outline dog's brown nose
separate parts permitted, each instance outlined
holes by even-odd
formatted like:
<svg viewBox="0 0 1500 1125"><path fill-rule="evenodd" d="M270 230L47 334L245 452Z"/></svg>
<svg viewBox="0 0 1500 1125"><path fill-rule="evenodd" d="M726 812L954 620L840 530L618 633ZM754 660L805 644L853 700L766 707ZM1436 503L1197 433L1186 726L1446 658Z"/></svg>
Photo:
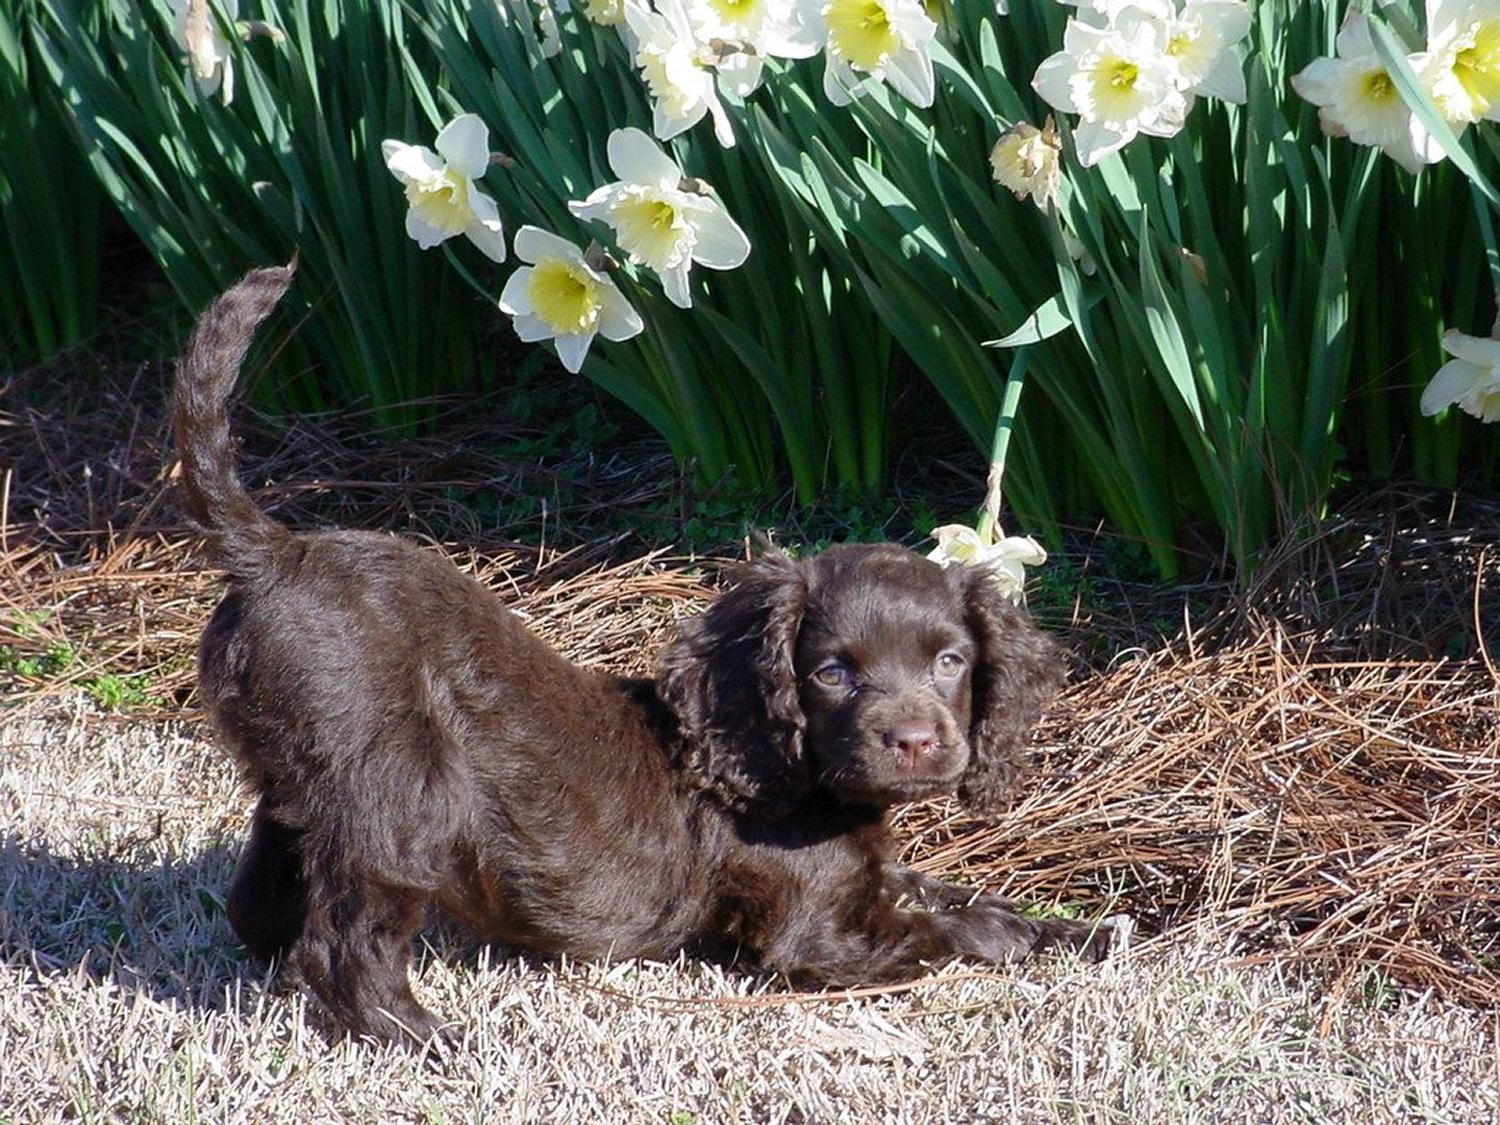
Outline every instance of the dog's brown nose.
<svg viewBox="0 0 1500 1125"><path fill-rule="evenodd" d="M929 723L918 720L905 720L897 723L883 734L883 742L887 748L897 751L910 762L931 754L936 745L937 737L934 727Z"/></svg>

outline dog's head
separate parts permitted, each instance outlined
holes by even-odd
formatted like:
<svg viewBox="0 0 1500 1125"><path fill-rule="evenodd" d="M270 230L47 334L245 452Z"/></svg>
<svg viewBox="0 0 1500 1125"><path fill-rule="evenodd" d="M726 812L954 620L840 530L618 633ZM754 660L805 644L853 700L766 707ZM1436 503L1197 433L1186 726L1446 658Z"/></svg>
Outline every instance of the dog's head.
<svg viewBox="0 0 1500 1125"><path fill-rule="evenodd" d="M683 766L739 806L786 804L818 787L848 802L884 807L956 789L967 804L980 809L999 806L1021 765L1025 736L1062 677L1060 650L997 590L986 571L971 567L942 568L906 549L886 545L837 547L805 561L774 553L744 567L737 583L701 616L686 623L661 659L661 694L677 716L683 732Z"/></svg>

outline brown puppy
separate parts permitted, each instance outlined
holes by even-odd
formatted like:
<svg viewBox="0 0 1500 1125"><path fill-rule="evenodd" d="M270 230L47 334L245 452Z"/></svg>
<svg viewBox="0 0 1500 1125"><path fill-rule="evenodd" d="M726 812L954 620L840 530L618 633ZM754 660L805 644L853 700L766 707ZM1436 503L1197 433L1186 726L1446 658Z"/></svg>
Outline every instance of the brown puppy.
<svg viewBox="0 0 1500 1125"><path fill-rule="evenodd" d="M1001 900L947 885L890 863L886 808L953 789L973 805L992 806L1013 779L1024 737L1061 675L1058 651L977 570L941 568L898 546L840 547L804 562L773 555L745 568L737 585L679 631L653 680L622 679L575 667L531 634L492 594L437 555L387 535L345 531L295 534L264 515L236 479L226 406L251 335L291 283L292 267L254 271L205 312L179 365L173 412L185 505L229 575L229 590L206 629L200 652L200 688L218 734L261 796L228 897L229 920L255 956L290 963L349 1032L425 1040L439 1024L413 997L407 975L411 939L434 904L487 938L541 951L600 957L668 956L688 946L743 950L800 984L837 986L904 980L958 956L1003 963L1055 945L1103 955L1109 928L1018 917Z"/></svg>

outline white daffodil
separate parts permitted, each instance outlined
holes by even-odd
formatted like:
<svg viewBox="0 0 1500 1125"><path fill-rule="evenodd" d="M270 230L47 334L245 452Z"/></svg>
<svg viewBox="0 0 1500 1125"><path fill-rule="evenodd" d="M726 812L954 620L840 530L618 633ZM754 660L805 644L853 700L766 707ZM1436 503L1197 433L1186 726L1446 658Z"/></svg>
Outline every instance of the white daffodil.
<svg viewBox="0 0 1500 1125"><path fill-rule="evenodd" d="M615 27L625 23L625 0L584 0L583 8L586 18L600 26Z"/></svg>
<svg viewBox="0 0 1500 1125"><path fill-rule="evenodd" d="M1170 137L1181 129L1188 103L1178 86L1175 70L1166 57L1166 29L1160 20L1133 17L1126 11L1117 27L1097 28L1072 19L1065 29L1063 50L1043 61L1033 79L1033 88L1056 109L1078 114L1081 120L1074 133L1080 163L1087 167L1121 148L1139 133Z"/></svg>
<svg viewBox="0 0 1500 1125"><path fill-rule="evenodd" d="M836 105L847 105L864 80L884 81L915 106L931 106L935 93L935 79L929 48L938 26L927 14L920 0L827 0L821 10L826 59L824 82L825 95Z"/></svg>
<svg viewBox="0 0 1500 1125"><path fill-rule="evenodd" d="M1442 158L1441 151L1407 107L1387 71L1377 58L1364 14L1351 7L1336 41L1337 57L1317 58L1291 80L1296 93L1319 107L1319 121L1325 133L1362 144L1378 146L1411 173ZM1427 69L1423 56L1408 56L1419 71Z"/></svg>
<svg viewBox="0 0 1500 1125"><path fill-rule="evenodd" d="M570 372L578 373L596 334L617 342L642 332L643 321L607 275L589 265L583 252L569 241L534 226L524 226L515 234L514 249L517 257L528 265L516 270L507 281L499 301L501 310L513 316L516 333L526 343L553 338L561 364Z"/></svg>
<svg viewBox="0 0 1500 1125"><path fill-rule="evenodd" d="M1483 119L1500 120L1500 0L1427 0L1428 62L1421 73L1446 119L1459 128Z"/></svg>
<svg viewBox="0 0 1500 1125"><path fill-rule="evenodd" d="M634 59L653 97L653 132L658 139L667 140L696 125L707 114L713 117L715 134L722 146L731 147L735 142L730 121L719 100L709 65L714 59L698 41L681 0L657 0L658 11L652 11L637 0L626 0L625 19L628 30L635 41Z"/></svg>
<svg viewBox="0 0 1500 1125"><path fill-rule="evenodd" d="M1165 20L1165 56L1175 75L1178 88L1190 97L1200 94L1242 104L1247 99L1243 67L1234 47L1249 34L1252 17L1249 6L1241 0L1188 0L1179 13Z"/></svg>
<svg viewBox="0 0 1500 1125"><path fill-rule="evenodd" d="M1003 594L1016 601L1022 596L1026 580L1025 567L1043 565L1047 557L1045 550L1029 536L1003 537L996 542L986 543L974 528L959 524L936 527L931 534L939 546L926 556L945 568L954 564L981 566L990 569L993 580Z"/></svg>
<svg viewBox="0 0 1500 1125"><path fill-rule="evenodd" d="M1450 329L1443 338L1443 347L1453 358L1437 372L1421 396L1420 407L1423 414L1431 416L1453 405L1487 423L1500 421L1500 340L1470 336Z"/></svg>
<svg viewBox="0 0 1500 1125"><path fill-rule="evenodd" d="M1136 8L1145 14L1157 19L1164 20L1172 18L1175 13L1174 0L1058 0L1063 4L1077 8L1083 22L1100 27L1111 26L1126 8Z"/></svg>
<svg viewBox="0 0 1500 1125"><path fill-rule="evenodd" d="M804 0L687 0L687 12L698 42L718 46L720 54L716 67L721 87L742 98L760 85L766 57L805 58L815 55L822 47L821 31L816 17Z"/></svg>
<svg viewBox="0 0 1500 1125"><path fill-rule="evenodd" d="M1000 138L990 153L990 163L996 180L1014 193L1019 201L1029 197L1044 211L1056 201L1061 177L1060 144L1053 119L1049 116L1043 127L1039 129L1027 122L1017 123Z"/></svg>
<svg viewBox="0 0 1500 1125"><path fill-rule="evenodd" d="M750 251L750 241L717 200L698 181L686 181L676 163L642 130L629 128L612 131L607 141L609 166L621 180L596 189L586 200L569 202L569 209L580 218L604 221L614 229L617 242L634 263L646 265L660 276L665 294L677 306L688 309L692 304L688 281L691 266L696 263L712 269L733 269L744 263Z"/></svg>
<svg viewBox="0 0 1500 1125"><path fill-rule="evenodd" d="M187 70L201 96L208 97L221 90L224 104L230 104L233 96L234 74L230 40L223 33L208 0L170 0L174 20L173 29L177 44L187 55ZM231 22L238 18L238 0L222 0L223 11Z"/></svg>
<svg viewBox="0 0 1500 1125"><path fill-rule="evenodd" d="M447 124L434 140L437 153L423 146L414 146L388 138L381 146L388 170L404 185L409 207L405 224L406 233L423 249L429 249L458 234L463 234L496 263L504 260L506 252L502 226L495 200L473 184L485 174L490 161L487 127L476 114L463 114Z"/></svg>

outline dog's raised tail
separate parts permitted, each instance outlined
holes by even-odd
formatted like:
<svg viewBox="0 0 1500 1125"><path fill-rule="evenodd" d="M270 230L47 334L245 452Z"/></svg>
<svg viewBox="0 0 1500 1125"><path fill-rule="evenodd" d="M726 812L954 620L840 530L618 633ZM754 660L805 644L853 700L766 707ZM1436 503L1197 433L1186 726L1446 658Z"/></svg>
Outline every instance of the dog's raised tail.
<svg viewBox="0 0 1500 1125"><path fill-rule="evenodd" d="M218 298L202 314L177 365L172 401L173 432L180 463L180 497L187 516L206 532L214 559L236 577L248 577L258 572L289 533L261 510L239 480L235 467L235 447L229 424L228 407L239 371L255 331L289 287L295 271L295 259L289 265L254 270Z"/></svg>

